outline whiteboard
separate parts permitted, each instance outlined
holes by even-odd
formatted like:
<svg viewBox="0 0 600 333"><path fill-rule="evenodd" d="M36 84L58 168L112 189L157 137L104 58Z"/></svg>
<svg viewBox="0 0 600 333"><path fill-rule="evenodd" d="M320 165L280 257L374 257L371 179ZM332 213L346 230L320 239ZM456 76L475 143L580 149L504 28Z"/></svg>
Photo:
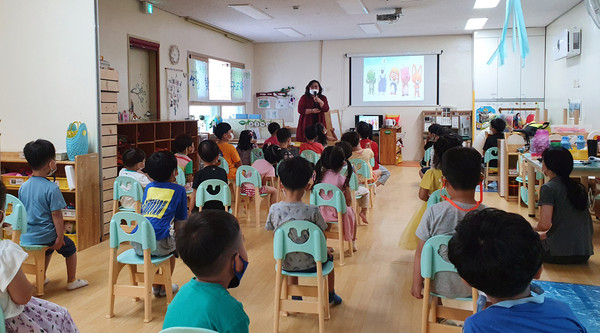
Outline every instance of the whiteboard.
<svg viewBox="0 0 600 333"><path fill-rule="evenodd" d="M187 82L186 75L182 70L176 69L166 68L166 75L167 85L166 83L167 93L168 119L171 120L184 120L189 114L188 104L186 96L187 88Z"/></svg>

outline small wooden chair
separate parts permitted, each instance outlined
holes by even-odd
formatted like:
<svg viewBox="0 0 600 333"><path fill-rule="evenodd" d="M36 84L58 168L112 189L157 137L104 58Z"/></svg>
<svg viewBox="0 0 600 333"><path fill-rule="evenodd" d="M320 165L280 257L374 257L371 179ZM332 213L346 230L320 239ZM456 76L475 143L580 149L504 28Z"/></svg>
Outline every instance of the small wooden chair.
<svg viewBox="0 0 600 333"><path fill-rule="evenodd" d="M238 168L236 173L235 204L235 216L238 217L239 211L239 207L241 196L247 197L249 202L250 198L247 194L241 192L241 188L242 184L250 184L254 186L254 196L253 196L255 204L255 219L256 227L260 227L260 206L262 202L269 194L260 194L260 189L262 186L262 180L259 172L254 167L242 165ZM250 220L250 215L248 211L247 203L245 203L248 223Z"/></svg>
<svg viewBox="0 0 600 333"><path fill-rule="evenodd" d="M321 229L312 222L294 220L283 224L274 232L273 248L276 265L274 332L279 332L280 312L298 312L319 314L319 332L324 333L324 320L329 318L328 285L327 275L333 271L333 262L327 262L327 246L325 237ZM286 255L292 252L301 252L311 254L316 262L316 273L309 273L289 272L282 269L282 262ZM298 277L312 277L317 279L316 286L287 285L287 276ZM315 297L318 301L301 300L289 300L288 296L296 296ZM301 238L304 233L308 238L304 243L298 244L289 237L296 239Z"/></svg>
<svg viewBox="0 0 600 333"><path fill-rule="evenodd" d="M320 155L315 152L311 150L305 150L299 155L302 157L306 159L310 162L314 164L316 164L320 158Z"/></svg>
<svg viewBox="0 0 600 333"><path fill-rule="evenodd" d="M454 332L458 333L462 332L462 327L452 326L440 323L438 323L438 319L443 318L463 321L468 317L477 312L477 290L473 288L471 298L456 298L456 300L472 302L473 310L471 311L439 305L439 299L445 297L431 292L431 282L434 278L436 273L441 272L456 272L456 267L440 254L440 248L447 245L452 236L448 235L437 235L427 240L423 248L421 256L421 275L425 279L424 283L422 313L422 321L421 332Z"/></svg>
<svg viewBox="0 0 600 333"><path fill-rule="evenodd" d="M219 158L219 162L218 166L222 168L226 171L227 174L229 174L230 169L227 161L221 155Z"/></svg>
<svg viewBox="0 0 600 333"><path fill-rule="evenodd" d="M143 189L141 185L138 181L133 178L125 176L120 176L115 179L113 186L113 215L121 211L141 213L141 204L143 197ZM132 198L135 202L134 208L122 207L120 204L121 197L128 196Z"/></svg>
<svg viewBox="0 0 600 333"><path fill-rule="evenodd" d="M154 229L151 224L143 215L132 212L119 212L113 216L110 222L110 249L109 272L109 306L107 318L112 318L114 314L114 301L117 294L144 299L144 322L150 322L152 318L152 283L165 285L167 305L172 301L173 297L171 278L171 268L170 261L172 255L159 257L150 255L156 248L156 241ZM132 242L142 243L143 257L138 256L133 249L129 249L116 256L121 243ZM126 265L129 269L131 285L118 285L117 280L120 272ZM133 221L137 221L138 229L132 234L126 233L120 226L122 220L126 221L130 228ZM138 265L143 266L143 272L138 271Z"/></svg>
<svg viewBox="0 0 600 333"><path fill-rule="evenodd" d="M330 184L321 183L314 185L311 193L310 200L310 204L320 207L325 206L336 208L338 217L336 221L325 221L331 226L337 224L337 232L333 231L325 231L324 233L327 239L327 245L330 246L336 247L340 255L340 265L344 265L344 259L345 255L344 246L344 233L343 216L347 211L346 203L343 192L335 186ZM348 245L350 256L353 256L352 242L348 240ZM326 200L325 196L330 198Z"/></svg>
<svg viewBox="0 0 600 333"><path fill-rule="evenodd" d="M487 189L489 181L499 181L499 176L498 167L490 167L490 162L494 160L498 161L498 147L493 147L486 150L484 156L484 162L486 166L485 169L485 177L483 183ZM479 189L482 191L485 189Z"/></svg>
<svg viewBox="0 0 600 333"><path fill-rule="evenodd" d="M374 194L374 189L369 185L369 181L372 177L372 170L366 161L359 159L351 159L350 161L353 166L355 173L363 177L361 182L369 191L369 208L373 208Z"/></svg>
<svg viewBox="0 0 600 333"><path fill-rule="evenodd" d="M231 193L228 184L221 180L215 179L210 179L202 182L198 187L196 193L196 206L199 208L200 212L205 203L209 201L219 201L224 205L227 212L231 206Z"/></svg>
<svg viewBox="0 0 600 333"><path fill-rule="evenodd" d="M35 275L36 296L44 296L45 268L45 253L49 246L39 245L24 245L20 243L21 235L27 233L27 214L23 203L13 195L7 194L5 207L3 208L5 212L11 211L10 215L5 215L4 223L10 224L12 227L12 241L17 244L19 244L28 255L28 259L21 265L22 271L26 274Z"/></svg>
<svg viewBox="0 0 600 333"><path fill-rule="evenodd" d="M443 201L442 195L448 198L450 198L450 197L445 188L442 188L442 189L434 191L430 196L427 202L427 207L429 207L433 205Z"/></svg>
<svg viewBox="0 0 600 333"><path fill-rule="evenodd" d="M251 164L253 164L256 160L263 159L264 159L264 153L262 149L260 148L253 148L251 151Z"/></svg>

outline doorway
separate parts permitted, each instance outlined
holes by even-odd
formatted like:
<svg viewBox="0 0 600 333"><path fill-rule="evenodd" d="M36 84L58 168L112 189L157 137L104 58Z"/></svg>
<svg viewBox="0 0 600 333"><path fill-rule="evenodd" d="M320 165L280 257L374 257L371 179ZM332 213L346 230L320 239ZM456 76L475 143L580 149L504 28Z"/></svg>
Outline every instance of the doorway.
<svg viewBox="0 0 600 333"><path fill-rule="evenodd" d="M160 103L159 90L159 50L160 44L134 37L129 36L128 63L128 82L129 110L132 111L143 120L160 120L160 112L159 107Z"/></svg>

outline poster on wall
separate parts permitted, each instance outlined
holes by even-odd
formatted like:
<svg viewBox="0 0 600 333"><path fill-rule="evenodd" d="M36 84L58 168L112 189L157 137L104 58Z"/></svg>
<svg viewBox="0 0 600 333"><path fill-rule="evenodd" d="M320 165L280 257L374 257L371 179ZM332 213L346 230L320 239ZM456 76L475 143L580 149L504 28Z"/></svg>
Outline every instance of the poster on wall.
<svg viewBox="0 0 600 333"><path fill-rule="evenodd" d="M190 58L188 61L188 74L189 100L194 101L201 102L209 100L208 67L207 62L201 60Z"/></svg>
<svg viewBox="0 0 600 333"><path fill-rule="evenodd" d="M185 93L187 89L186 82L187 82L186 75L182 70L176 69L166 68L166 75L167 103L169 112L168 117L169 120L180 120L185 119L188 115L187 101L185 98Z"/></svg>

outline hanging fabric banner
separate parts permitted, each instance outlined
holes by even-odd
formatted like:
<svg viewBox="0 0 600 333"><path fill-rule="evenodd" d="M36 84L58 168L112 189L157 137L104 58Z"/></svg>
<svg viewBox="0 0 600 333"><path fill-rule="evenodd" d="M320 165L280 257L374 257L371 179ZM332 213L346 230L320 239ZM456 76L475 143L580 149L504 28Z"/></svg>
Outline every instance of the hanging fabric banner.
<svg viewBox="0 0 600 333"><path fill-rule="evenodd" d="M520 55L523 61L529 53L529 46L526 28L521 5L521 0L506 0L506 11L503 29L502 28L502 33L498 47L487 63L489 66L498 55L498 60L499 66L503 66L506 56L505 43L507 30L512 12L513 18L513 30L512 28L513 36L512 41L513 51L516 52L517 42L519 43ZM525 66L525 62L521 61L523 67Z"/></svg>

